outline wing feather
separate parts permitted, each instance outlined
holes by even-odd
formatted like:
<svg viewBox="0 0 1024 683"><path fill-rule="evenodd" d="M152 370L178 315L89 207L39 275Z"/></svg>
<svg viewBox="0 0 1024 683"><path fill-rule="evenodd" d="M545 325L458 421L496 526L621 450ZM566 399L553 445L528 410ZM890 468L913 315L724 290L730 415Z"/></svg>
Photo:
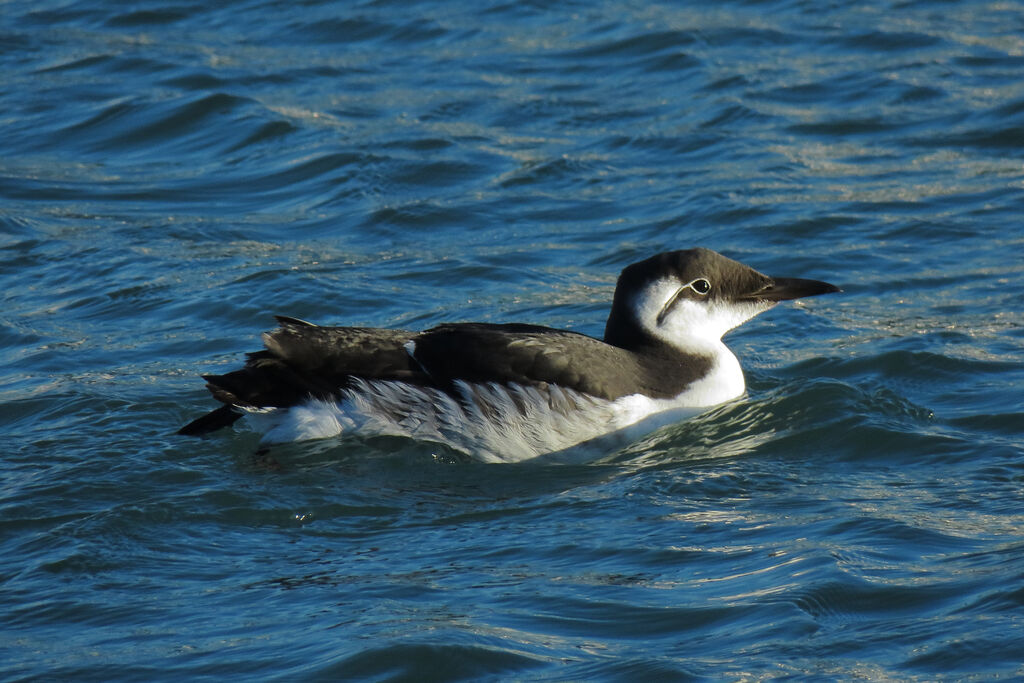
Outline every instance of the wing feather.
<svg viewBox="0 0 1024 683"><path fill-rule="evenodd" d="M659 373L670 369L628 351L582 334L533 325L465 323L439 326L416 336L413 357L433 380L443 386L459 380L472 383L493 382L531 386L556 385L600 398L612 400L628 394L643 392L653 395L670 394L651 388L664 383L655 381Z"/></svg>
<svg viewBox="0 0 1024 683"><path fill-rule="evenodd" d="M278 317L279 327L262 335L266 350L249 354L244 368L225 374L204 376L213 396L225 404L244 407L288 407L311 397L335 398L357 378L397 380L421 384L429 381L419 368L413 363L403 346L415 334L406 331L353 327L323 327L292 318Z"/></svg>

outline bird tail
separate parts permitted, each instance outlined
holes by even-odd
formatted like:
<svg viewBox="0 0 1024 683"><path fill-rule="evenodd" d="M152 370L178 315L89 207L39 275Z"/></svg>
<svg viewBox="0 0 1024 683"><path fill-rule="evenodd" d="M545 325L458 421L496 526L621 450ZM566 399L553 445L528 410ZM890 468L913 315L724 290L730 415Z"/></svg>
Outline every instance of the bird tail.
<svg viewBox="0 0 1024 683"><path fill-rule="evenodd" d="M204 375L208 389L214 397L224 405L182 427L177 433L184 435L202 435L231 425L243 416L246 410L269 408L286 408L312 397L322 398L337 397L338 390L322 379L308 376L295 371L266 351L248 354L248 360L244 368L222 375Z"/></svg>
<svg viewBox="0 0 1024 683"><path fill-rule="evenodd" d="M242 411L231 405L223 405L190 422L178 430L176 434L190 436L200 436L231 425L243 416Z"/></svg>

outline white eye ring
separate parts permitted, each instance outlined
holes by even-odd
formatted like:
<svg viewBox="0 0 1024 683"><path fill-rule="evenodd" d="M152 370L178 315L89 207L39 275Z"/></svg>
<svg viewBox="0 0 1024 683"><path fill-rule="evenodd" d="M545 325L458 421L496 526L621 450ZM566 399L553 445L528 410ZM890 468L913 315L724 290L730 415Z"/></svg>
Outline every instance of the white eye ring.
<svg viewBox="0 0 1024 683"><path fill-rule="evenodd" d="M705 278L698 278L684 285L683 285L672 295L659 312L656 319L657 325L662 325L665 319L679 300L685 289L689 288L697 294L701 296L707 295L711 288L711 282Z"/></svg>
<svg viewBox="0 0 1024 683"><path fill-rule="evenodd" d="M711 290L711 283L705 278L698 278L685 285L697 294L705 295Z"/></svg>

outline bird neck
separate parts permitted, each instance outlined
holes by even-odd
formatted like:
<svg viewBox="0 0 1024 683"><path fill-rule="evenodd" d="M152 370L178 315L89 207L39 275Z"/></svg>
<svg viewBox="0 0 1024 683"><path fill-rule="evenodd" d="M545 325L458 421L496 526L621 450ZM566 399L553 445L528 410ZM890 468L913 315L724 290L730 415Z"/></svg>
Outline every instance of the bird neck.
<svg viewBox="0 0 1024 683"><path fill-rule="evenodd" d="M656 356L670 360L679 360L684 357L691 358L695 356L713 358L728 350L720 340L715 343L710 343L706 340L694 339L692 345L682 345L674 344L646 330L635 323L631 317L616 314L614 308L605 327L604 339L605 343L630 351L650 356Z"/></svg>

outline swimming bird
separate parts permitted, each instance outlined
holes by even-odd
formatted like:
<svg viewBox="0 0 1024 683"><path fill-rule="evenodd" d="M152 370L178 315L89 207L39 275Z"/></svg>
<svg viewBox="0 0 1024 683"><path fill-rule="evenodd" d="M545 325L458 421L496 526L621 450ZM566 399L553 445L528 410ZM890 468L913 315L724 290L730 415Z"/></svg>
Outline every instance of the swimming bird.
<svg viewBox="0 0 1024 683"><path fill-rule="evenodd" d="M262 335L265 349L249 354L243 368L221 375L204 375L209 391L224 405L182 427L178 433L197 436L230 425L245 414L262 424L264 444L330 437L345 433L402 436L442 443L484 461L509 462L611 442L611 435L626 443L656 428L741 396L746 387L739 361L722 341L723 334L782 301L842 291L830 283L810 279L772 278L707 248L665 252L625 267L618 279L603 338L531 324L453 323L419 332L361 327L327 327L279 315L277 328Z"/></svg>

